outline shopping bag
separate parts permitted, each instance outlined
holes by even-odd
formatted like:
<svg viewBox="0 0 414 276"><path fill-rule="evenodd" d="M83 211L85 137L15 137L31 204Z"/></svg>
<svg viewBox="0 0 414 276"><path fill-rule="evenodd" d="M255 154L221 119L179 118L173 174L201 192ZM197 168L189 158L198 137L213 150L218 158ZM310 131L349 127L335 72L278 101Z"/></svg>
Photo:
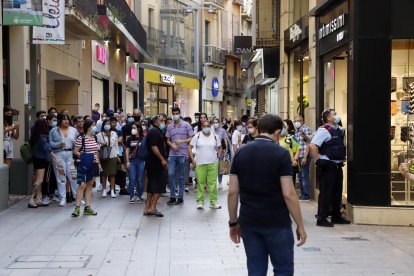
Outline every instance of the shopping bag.
<svg viewBox="0 0 414 276"><path fill-rule="evenodd" d="M231 162L230 161L225 159L226 160L220 160L219 163L219 174L224 175L229 175L231 166Z"/></svg>

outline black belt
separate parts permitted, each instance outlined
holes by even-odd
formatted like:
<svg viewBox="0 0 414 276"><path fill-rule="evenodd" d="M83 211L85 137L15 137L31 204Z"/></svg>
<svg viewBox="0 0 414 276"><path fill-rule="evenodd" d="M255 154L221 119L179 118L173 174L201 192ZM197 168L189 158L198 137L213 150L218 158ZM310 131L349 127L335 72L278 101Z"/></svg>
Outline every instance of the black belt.
<svg viewBox="0 0 414 276"><path fill-rule="evenodd" d="M64 151L74 151L71 149L61 149Z"/></svg>

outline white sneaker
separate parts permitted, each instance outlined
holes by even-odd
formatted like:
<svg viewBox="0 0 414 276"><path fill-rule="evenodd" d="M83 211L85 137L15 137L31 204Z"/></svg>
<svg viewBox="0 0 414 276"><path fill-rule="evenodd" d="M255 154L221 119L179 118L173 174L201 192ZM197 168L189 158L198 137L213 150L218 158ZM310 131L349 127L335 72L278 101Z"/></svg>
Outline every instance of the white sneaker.
<svg viewBox="0 0 414 276"><path fill-rule="evenodd" d="M84 200L81 200L81 205L83 206L87 205L86 204Z"/></svg>
<svg viewBox="0 0 414 276"><path fill-rule="evenodd" d="M60 204L59 202L59 206L64 207L66 206L66 199L61 199Z"/></svg>
<svg viewBox="0 0 414 276"><path fill-rule="evenodd" d="M218 185L218 189L222 190L223 188L223 187L222 183L219 183Z"/></svg>
<svg viewBox="0 0 414 276"><path fill-rule="evenodd" d="M111 190L111 198L116 198L116 194L114 190Z"/></svg>
<svg viewBox="0 0 414 276"><path fill-rule="evenodd" d="M48 196L47 196L42 199L42 203L44 206L48 206L50 203Z"/></svg>
<svg viewBox="0 0 414 276"><path fill-rule="evenodd" d="M213 204L210 204L210 207L208 208L213 209L221 209L222 206L217 204L217 203Z"/></svg>
<svg viewBox="0 0 414 276"><path fill-rule="evenodd" d="M199 210L203 209L203 204L199 203L198 205L197 203L197 209Z"/></svg>
<svg viewBox="0 0 414 276"><path fill-rule="evenodd" d="M97 184L97 191L100 192L104 189L103 188L101 184Z"/></svg>
<svg viewBox="0 0 414 276"><path fill-rule="evenodd" d="M54 197L50 200L54 203L60 202L58 197L54 196L52 196Z"/></svg>
<svg viewBox="0 0 414 276"><path fill-rule="evenodd" d="M107 191L105 188L102 192L102 197L105 198L107 197Z"/></svg>

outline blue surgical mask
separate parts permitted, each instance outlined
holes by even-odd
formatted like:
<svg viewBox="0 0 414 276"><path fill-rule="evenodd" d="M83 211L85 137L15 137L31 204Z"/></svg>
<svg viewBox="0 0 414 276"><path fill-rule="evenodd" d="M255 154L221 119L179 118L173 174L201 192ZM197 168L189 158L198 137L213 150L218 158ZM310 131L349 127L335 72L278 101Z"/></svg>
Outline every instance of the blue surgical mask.
<svg viewBox="0 0 414 276"><path fill-rule="evenodd" d="M97 128L98 127L94 126L92 128L92 133L95 134L97 130Z"/></svg>
<svg viewBox="0 0 414 276"><path fill-rule="evenodd" d="M281 136L284 137L288 134L287 133L286 129L283 129L281 132Z"/></svg>
<svg viewBox="0 0 414 276"><path fill-rule="evenodd" d="M129 122L127 123L131 123L135 121L133 117L128 117L127 121Z"/></svg>
<svg viewBox="0 0 414 276"><path fill-rule="evenodd" d="M109 125L105 125L104 128L105 131L107 131L111 130L111 126Z"/></svg>
<svg viewBox="0 0 414 276"><path fill-rule="evenodd" d="M203 131L202 132L205 134L210 134L211 132L211 128L205 128L201 130Z"/></svg>
<svg viewBox="0 0 414 276"><path fill-rule="evenodd" d="M173 115L173 119L174 121L178 121L180 119L180 115Z"/></svg>
<svg viewBox="0 0 414 276"><path fill-rule="evenodd" d="M56 127L57 125L57 121L53 121L51 124L52 127Z"/></svg>
<svg viewBox="0 0 414 276"><path fill-rule="evenodd" d="M335 122L334 120L335 124L340 124L338 123L342 120L341 119L339 115L335 115Z"/></svg>
<svg viewBox="0 0 414 276"><path fill-rule="evenodd" d="M166 126L165 127L165 123L161 123L159 128L161 129L159 130L164 130Z"/></svg>

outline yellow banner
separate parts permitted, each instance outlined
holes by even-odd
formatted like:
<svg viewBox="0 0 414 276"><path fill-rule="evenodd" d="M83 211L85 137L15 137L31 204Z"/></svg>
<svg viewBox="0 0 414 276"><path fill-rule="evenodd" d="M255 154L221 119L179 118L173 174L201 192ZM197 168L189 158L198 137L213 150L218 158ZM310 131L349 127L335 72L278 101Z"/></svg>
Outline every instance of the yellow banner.
<svg viewBox="0 0 414 276"><path fill-rule="evenodd" d="M190 78L172 74L166 73L161 72L149 69L144 69L144 81L147 82L162 84L181 87L185 88L194 89L199 89L199 80L194 78Z"/></svg>

